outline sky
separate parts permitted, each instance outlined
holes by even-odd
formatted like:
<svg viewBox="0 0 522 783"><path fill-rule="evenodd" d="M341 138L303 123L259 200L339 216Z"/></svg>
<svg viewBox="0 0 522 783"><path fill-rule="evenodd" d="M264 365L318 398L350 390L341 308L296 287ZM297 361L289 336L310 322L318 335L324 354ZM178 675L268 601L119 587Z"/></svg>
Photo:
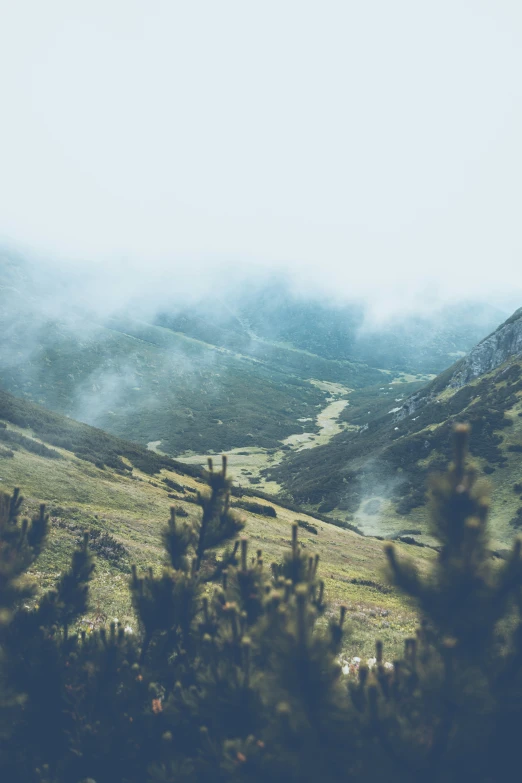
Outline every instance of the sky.
<svg viewBox="0 0 522 783"><path fill-rule="evenodd" d="M522 305L522 4L517 0L393 0L296 0L181 0L64 0L3 0L0 47L0 239L68 264L88 264L99 273L163 285L271 270L290 275L300 289L323 292L342 301L360 294L390 312L423 306L426 301L476 297L512 308Z"/></svg>

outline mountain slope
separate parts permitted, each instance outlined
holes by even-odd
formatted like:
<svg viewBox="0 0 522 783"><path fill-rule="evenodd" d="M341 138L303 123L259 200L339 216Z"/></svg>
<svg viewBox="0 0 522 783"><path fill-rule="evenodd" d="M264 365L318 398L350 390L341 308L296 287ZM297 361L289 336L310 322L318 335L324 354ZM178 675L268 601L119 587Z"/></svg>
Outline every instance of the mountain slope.
<svg viewBox="0 0 522 783"><path fill-rule="evenodd" d="M92 603L84 624L96 625L106 618L116 617L132 627L135 622L128 596L127 581L131 562L139 566L159 568L164 560L160 529L168 520L170 504L176 505L180 515L197 525L201 511L195 503L196 491L205 489L200 470L154 454L147 450L4 393L0 393L0 486L8 491L19 485L25 497L24 513L33 513L43 499L47 501L52 520L50 545L38 562L37 579L43 588L53 584L66 565L84 529L89 531L97 559L97 568L92 589ZM352 627L351 648L359 654L372 655L376 632L384 640L390 653L398 654L404 636L414 631L415 617L399 595L383 581L384 556L381 542L332 525L303 512L294 511L262 498L232 498L247 521L245 531L255 548L262 548L266 564L280 560L289 543L292 521L301 520L300 540L311 555L320 554L322 572L332 610L337 613L340 604L347 604ZM399 550L413 557L423 570L428 567L433 555L432 550L398 544ZM253 513L270 504L276 516ZM73 453L83 447L88 449L81 458ZM57 445L67 441L68 449ZM247 502L258 505L245 508Z"/></svg>
<svg viewBox="0 0 522 783"><path fill-rule="evenodd" d="M346 304L334 303L318 296L296 294L286 280L278 280L264 286L250 287L228 305L227 331L220 336L224 341L247 331L250 336L286 344L331 359L340 359L363 362L371 366L399 372L433 374L441 371L472 348L479 340L505 318L505 313L486 303L460 302L446 305L440 309L421 311L417 313L402 313L377 321L366 304L354 300ZM185 317L192 328L198 328L193 314L180 314L177 319Z"/></svg>
<svg viewBox="0 0 522 783"><path fill-rule="evenodd" d="M198 338L139 318L137 314L97 316L86 309L76 309L72 281L68 289L60 276L43 280L29 264L0 258L0 325L3 336L0 346L0 382L3 389L142 444L161 442L161 450L170 453L215 451L248 445L273 448L288 436L304 432L303 419L313 419L327 394L312 383L312 379L330 380L358 388L386 377L381 371L356 362L325 359L303 351L257 341L254 349L239 353L236 346L225 348L212 336L212 321L205 322L210 328ZM68 306L68 294L73 304Z"/></svg>
<svg viewBox="0 0 522 783"><path fill-rule="evenodd" d="M123 278L95 286L92 276L73 267L52 268L11 251L0 252L0 324L4 337L0 349L0 384L5 390L142 444L152 443L163 452L177 455L191 451L197 454L254 446L272 450L288 437L309 431L302 420L314 420L327 395L310 381L318 380L339 383L351 389L383 384L407 369L421 380L423 374L440 368L467 349L501 317L493 308L457 305L444 314L402 319L368 331L364 307L355 303L339 306L312 296L297 296L285 280L266 285L233 285L227 297L217 292L187 306L174 295L176 280L166 281L157 301L128 300ZM160 308L160 301L169 300L169 285L173 289L171 306Z"/></svg>
<svg viewBox="0 0 522 783"><path fill-rule="evenodd" d="M415 508L415 527L425 533L425 482L428 471L440 469L451 456L448 452L452 422L465 419L472 424L471 452L478 464L490 477L494 489L495 510L494 529L500 546L507 543L522 522L522 390L522 310L519 310L492 334L480 343L463 359L406 399L391 398L389 386L373 389L372 410L364 414L364 407L345 409L346 418L360 429L343 432L312 454L304 452L290 456L269 474L283 485L295 501L353 520L367 532L388 534L401 528L410 527L409 514ZM368 401L368 389L358 394Z"/></svg>

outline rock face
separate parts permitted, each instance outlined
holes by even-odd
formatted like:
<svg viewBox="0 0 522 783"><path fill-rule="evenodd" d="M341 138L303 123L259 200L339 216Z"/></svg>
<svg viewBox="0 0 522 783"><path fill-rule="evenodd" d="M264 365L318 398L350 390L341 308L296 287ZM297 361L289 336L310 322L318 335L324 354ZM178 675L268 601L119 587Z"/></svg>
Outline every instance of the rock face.
<svg viewBox="0 0 522 783"><path fill-rule="evenodd" d="M446 388L459 389L483 374L491 372L511 358L522 357L522 308L520 308L494 332L474 347L467 356L460 360L451 368L436 379L430 384L407 398L399 410L394 414L394 421L399 422L406 417L412 415L429 403L438 402L437 397Z"/></svg>
<svg viewBox="0 0 522 783"><path fill-rule="evenodd" d="M481 375L492 371L511 357L522 355L522 307L516 311L512 317L502 325L492 334L479 343L459 364L456 372L449 380L448 386L452 388L460 388Z"/></svg>

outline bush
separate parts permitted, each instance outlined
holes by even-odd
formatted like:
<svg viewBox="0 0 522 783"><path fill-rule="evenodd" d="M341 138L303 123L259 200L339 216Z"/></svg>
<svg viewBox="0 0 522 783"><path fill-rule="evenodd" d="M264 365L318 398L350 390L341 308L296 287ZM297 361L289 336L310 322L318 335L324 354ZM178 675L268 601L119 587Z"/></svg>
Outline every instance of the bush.
<svg viewBox="0 0 522 783"><path fill-rule="evenodd" d="M518 529L522 528L522 507L518 507L515 517L511 519L509 524L513 527L517 529Z"/></svg>
<svg viewBox="0 0 522 783"><path fill-rule="evenodd" d="M129 634L115 623L91 634L73 632L88 605L88 588L93 566L85 537L53 591L40 595L36 606L25 603L32 592L23 576L44 548L49 522L43 506L32 521L20 521L20 493L0 497L0 775L10 783L190 783L318 783L402 783L406 781L490 783L512 779L519 763L519 729L522 718L522 563L520 542L504 559L491 559L488 536L488 500L474 470L465 464L467 429L456 430L454 466L431 483L432 531L442 544L432 572L425 576L399 558L392 543L385 544L389 570L394 585L418 605L420 623L416 636L406 638L403 658L388 664L382 642L377 639L375 657L369 666L339 663L347 609L328 610L316 558L309 558L299 546L297 523L292 526L291 544L283 561L265 569L261 551L250 557L246 538L226 547L219 559L211 548L234 539L241 525L229 509L229 484L224 471L206 473L209 489L200 499L202 518L196 527L177 521L174 509L163 533L166 555L165 569L140 574L134 568L129 583L140 632ZM352 578L353 583L386 592L384 584Z"/></svg>
<svg viewBox="0 0 522 783"><path fill-rule="evenodd" d="M277 516L275 508L271 506L251 501L246 501L242 500L236 502L235 505L243 509L252 513L265 516L274 518Z"/></svg>
<svg viewBox="0 0 522 783"><path fill-rule="evenodd" d="M408 515L413 509L423 505L425 502L426 497L424 489L411 487L410 492L402 497L396 507L397 513L404 515Z"/></svg>
<svg viewBox="0 0 522 783"><path fill-rule="evenodd" d="M302 528L315 535L318 535L318 530L316 526L309 522L305 520L296 520L298 527Z"/></svg>
<svg viewBox="0 0 522 783"><path fill-rule="evenodd" d="M184 493L185 489L185 487L177 482L173 480L168 478L164 478L163 481L169 488L179 492Z"/></svg>
<svg viewBox="0 0 522 783"><path fill-rule="evenodd" d="M362 578L350 578L350 583L355 585L373 588L379 592L385 594L389 594L393 592L392 588L376 581Z"/></svg>
<svg viewBox="0 0 522 783"><path fill-rule="evenodd" d="M415 546L424 547L423 543L418 541L414 538L411 536L398 536L396 539L402 543Z"/></svg>
<svg viewBox="0 0 522 783"><path fill-rule="evenodd" d="M16 446L20 446L26 450L41 456L53 459L61 459L60 453L50 448L39 442L25 436L13 430L5 428L0 428L0 440Z"/></svg>
<svg viewBox="0 0 522 783"><path fill-rule="evenodd" d="M335 501L331 500L327 501L325 501L320 504L318 508L318 512L322 514L327 514L335 509L336 505Z"/></svg>
<svg viewBox="0 0 522 783"><path fill-rule="evenodd" d="M128 552L125 546L114 538L109 532L96 529L89 530L89 548L100 557L106 560L114 566L125 572L130 572L130 567L127 558ZM78 545L82 542L79 539Z"/></svg>

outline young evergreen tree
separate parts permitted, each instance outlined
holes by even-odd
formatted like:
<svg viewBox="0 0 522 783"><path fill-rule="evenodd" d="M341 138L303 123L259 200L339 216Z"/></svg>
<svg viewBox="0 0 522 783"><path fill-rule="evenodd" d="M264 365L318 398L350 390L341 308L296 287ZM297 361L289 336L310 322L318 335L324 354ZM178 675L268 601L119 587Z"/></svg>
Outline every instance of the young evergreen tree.
<svg viewBox="0 0 522 783"><path fill-rule="evenodd" d="M48 530L48 517L42 504L38 516L31 521L18 519L23 499L16 488L11 498L4 493L0 497L0 599L2 618L0 625L0 704L1 708L0 769L6 771L8 780L30 780L41 760L54 760L65 751L66 701L64 669L66 657L76 640L68 638L68 628L77 616L86 610L87 586L93 567L85 539L80 550L75 552L70 570L62 576L55 589L45 594L36 606L22 606L21 602L35 594L34 586L25 578L25 573L41 552Z"/></svg>
<svg viewBox="0 0 522 783"><path fill-rule="evenodd" d="M246 537L232 543L243 524L230 507L225 458L221 471L207 470L208 493L200 495L201 521L195 528L172 513L163 534L167 562L142 575L133 570L129 586L141 633L130 636L115 624L89 635L75 632L77 618L85 612L92 566L86 538L56 588L28 606L30 591L22 577L44 545L48 522L44 507L32 522L19 521L20 493L0 499L0 776L13 783L180 783L188 782L310 783L474 780L483 783L511 778L518 766L517 734L522 716L522 566L518 542L506 562L494 561L488 548L486 487L466 462L467 428L460 424L455 433L455 460L447 474L432 481L432 528L442 545L432 572L424 576L399 559L392 545L386 551L393 581L419 606L419 631L415 638L406 639L404 657L387 668L382 643L376 642L376 666L360 666L358 682L342 676L338 658L345 639L345 609L329 619L317 558L309 558L299 545L297 524L291 527L291 547L282 562L266 568L261 550L251 554Z"/></svg>
<svg viewBox="0 0 522 783"><path fill-rule="evenodd" d="M419 606L420 626L417 637L405 640L404 660L396 662L394 672L388 675L378 666L377 682L368 687L371 718L376 734L399 770L412 780L447 781L469 779L493 781L506 779L519 766L515 744L508 741L513 735L514 724L522 718L522 639L521 610L522 565L520 540L515 541L510 556L502 564L494 559L489 548L488 522L489 504L487 483L478 478L477 470L466 462L469 427L459 423L454 432L454 462L446 474L433 478L431 488L431 532L441 543L439 556L431 573L423 578L411 564L399 562L393 544L385 548L393 580Z"/></svg>
<svg viewBox="0 0 522 783"><path fill-rule="evenodd" d="M11 735L13 723L23 704L23 695L15 690L8 676L9 664L6 641L14 612L19 605L34 594L34 588L27 582L23 580L24 573L37 557L44 543L48 528L48 518L45 513L45 508L41 506L39 516L30 522L26 520L19 522L19 517L22 498L16 488L12 496L0 492L0 742L6 742Z"/></svg>

